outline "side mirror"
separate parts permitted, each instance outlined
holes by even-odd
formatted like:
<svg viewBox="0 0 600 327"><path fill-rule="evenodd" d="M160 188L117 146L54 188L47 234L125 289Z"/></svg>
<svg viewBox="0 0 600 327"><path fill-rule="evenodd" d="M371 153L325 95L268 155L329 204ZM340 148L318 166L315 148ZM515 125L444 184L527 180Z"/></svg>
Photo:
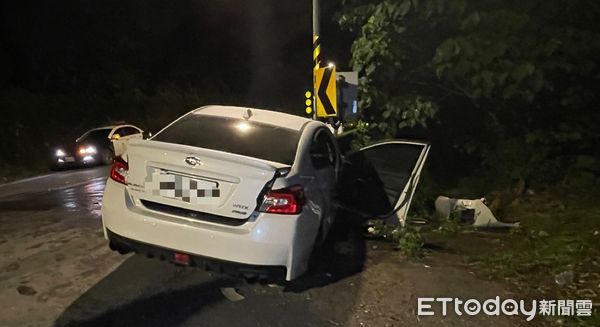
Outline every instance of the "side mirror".
<svg viewBox="0 0 600 327"><path fill-rule="evenodd" d="M142 138L144 139L148 139L152 137L153 136L152 132L143 132L144 137Z"/></svg>

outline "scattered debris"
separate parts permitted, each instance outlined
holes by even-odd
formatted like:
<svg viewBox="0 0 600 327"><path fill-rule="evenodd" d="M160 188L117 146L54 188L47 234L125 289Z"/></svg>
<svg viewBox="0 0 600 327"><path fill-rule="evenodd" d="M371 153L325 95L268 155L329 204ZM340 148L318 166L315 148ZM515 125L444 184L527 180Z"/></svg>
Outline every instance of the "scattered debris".
<svg viewBox="0 0 600 327"><path fill-rule="evenodd" d="M442 217L446 219L449 218L452 212L467 210L474 210L474 218L473 227L515 227L519 226L519 223L506 223L498 221L491 211L484 202L486 198L478 199L454 199L443 196L439 196L435 201L436 212Z"/></svg>
<svg viewBox="0 0 600 327"><path fill-rule="evenodd" d="M238 292L235 288L229 287L225 287L220 289L222 294L230 301L233 302L238 302L245 299L245 297L239 293Z"/></svg>
<svg viewBox="0 0 600 327"><path fill-rule="evenodd" d="M434 203L436 213L442 218L444 219L448 219L450 217L451 213L455 211L457 199L450 198L443 196L438 196Z"/></svg>
<svg viewBox="0 0 600 327"><path fill-rule="evenodd" d="M428 220L424 218L410 217L410 223L412 224L421 225L425 225L429 222Z"/></svg>
<svg viewBox="0 0 600 327"><path fill-rule="evenodd" d="M557 285L562 286L573 283L574 277L574 272L570 269L555 275L554 278Z"/></svg>
<svg viewBox="0 0 600 327"><path fill-rule="evenodd" d="M538 233L538 236L541 237L548 237L549 235L548 233L542 230L541 229Z"/></svg>
<svg viewBox="0 0 600 327"><path fill-rule="evenodd" d="M424 264L423 267L425 268L429 268L432 267L426 264Z"/></svg>
<svg viewBox="0 0 600 327"><path fill-rule="evenodd" d="M19 285L17 288L18 293L22 295L31 296L36 294L37 292L35 289L29 286L25 285Z"/></svg>

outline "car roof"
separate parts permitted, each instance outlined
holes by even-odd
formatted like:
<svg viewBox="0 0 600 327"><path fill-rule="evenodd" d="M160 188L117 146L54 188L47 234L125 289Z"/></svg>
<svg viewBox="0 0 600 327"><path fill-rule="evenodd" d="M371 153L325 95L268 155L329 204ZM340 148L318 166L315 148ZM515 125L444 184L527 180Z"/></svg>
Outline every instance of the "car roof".
<svg viewBox="0 0 600 327"><path fill-rule="evenodd" d="M250 121L279 126L296 130L301 130L303 126L310 122L315 122L314 120L307 118L290 114L275 111L245 107L229 106L211 105L192 110L189 114L200 115L205 115L238 118L244 118ZM250 116L248 119L248 110L250 110Z"/></svg>
<svg viewBox="0 0 600 327"><path fill-rule="evenodd" d="M87 132L89 132L97 130L108 129L112 129L121 127L125 127L129 126L134 127L140 129L134 125L128 124L115 124L113 125L109 125L93 128L88 130Z"/></svg>

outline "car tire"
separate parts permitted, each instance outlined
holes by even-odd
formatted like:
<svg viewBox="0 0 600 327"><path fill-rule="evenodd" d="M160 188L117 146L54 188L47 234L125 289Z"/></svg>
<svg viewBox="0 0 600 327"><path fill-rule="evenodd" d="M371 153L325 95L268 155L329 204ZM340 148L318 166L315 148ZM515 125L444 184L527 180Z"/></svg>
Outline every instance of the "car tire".
<svg viewBox="0 0 600 327"><path fill-rule="evenodd" d="M100 163L103 165L108 165L112 163L114 157L113 152L107 149L103 149L100 154Z"/></svg>
<svg viewBox="0 0 600 327"><path fill-rule="evenodd" d="M322 252L325 241L323 237L323 224L321 223L314 241L307 265L307 273L314 273L318 268L321 264L322 258Z"/></svg>

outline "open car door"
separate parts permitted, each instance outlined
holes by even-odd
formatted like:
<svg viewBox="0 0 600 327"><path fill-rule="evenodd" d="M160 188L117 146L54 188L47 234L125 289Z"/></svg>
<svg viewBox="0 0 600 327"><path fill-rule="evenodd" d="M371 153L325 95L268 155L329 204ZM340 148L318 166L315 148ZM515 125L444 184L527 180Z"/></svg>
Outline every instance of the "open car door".
<svg viewBox="0 0 600 327"><path fill-rule="evenodd" d="M426 142L406 140L391 140L368 146L345 155L341 174L338 185L338 193L342 207L367 219L374 218L384 219L390 223L404 225L411 201L417 186L421 172L429 152L430 145Z"/></svg>

